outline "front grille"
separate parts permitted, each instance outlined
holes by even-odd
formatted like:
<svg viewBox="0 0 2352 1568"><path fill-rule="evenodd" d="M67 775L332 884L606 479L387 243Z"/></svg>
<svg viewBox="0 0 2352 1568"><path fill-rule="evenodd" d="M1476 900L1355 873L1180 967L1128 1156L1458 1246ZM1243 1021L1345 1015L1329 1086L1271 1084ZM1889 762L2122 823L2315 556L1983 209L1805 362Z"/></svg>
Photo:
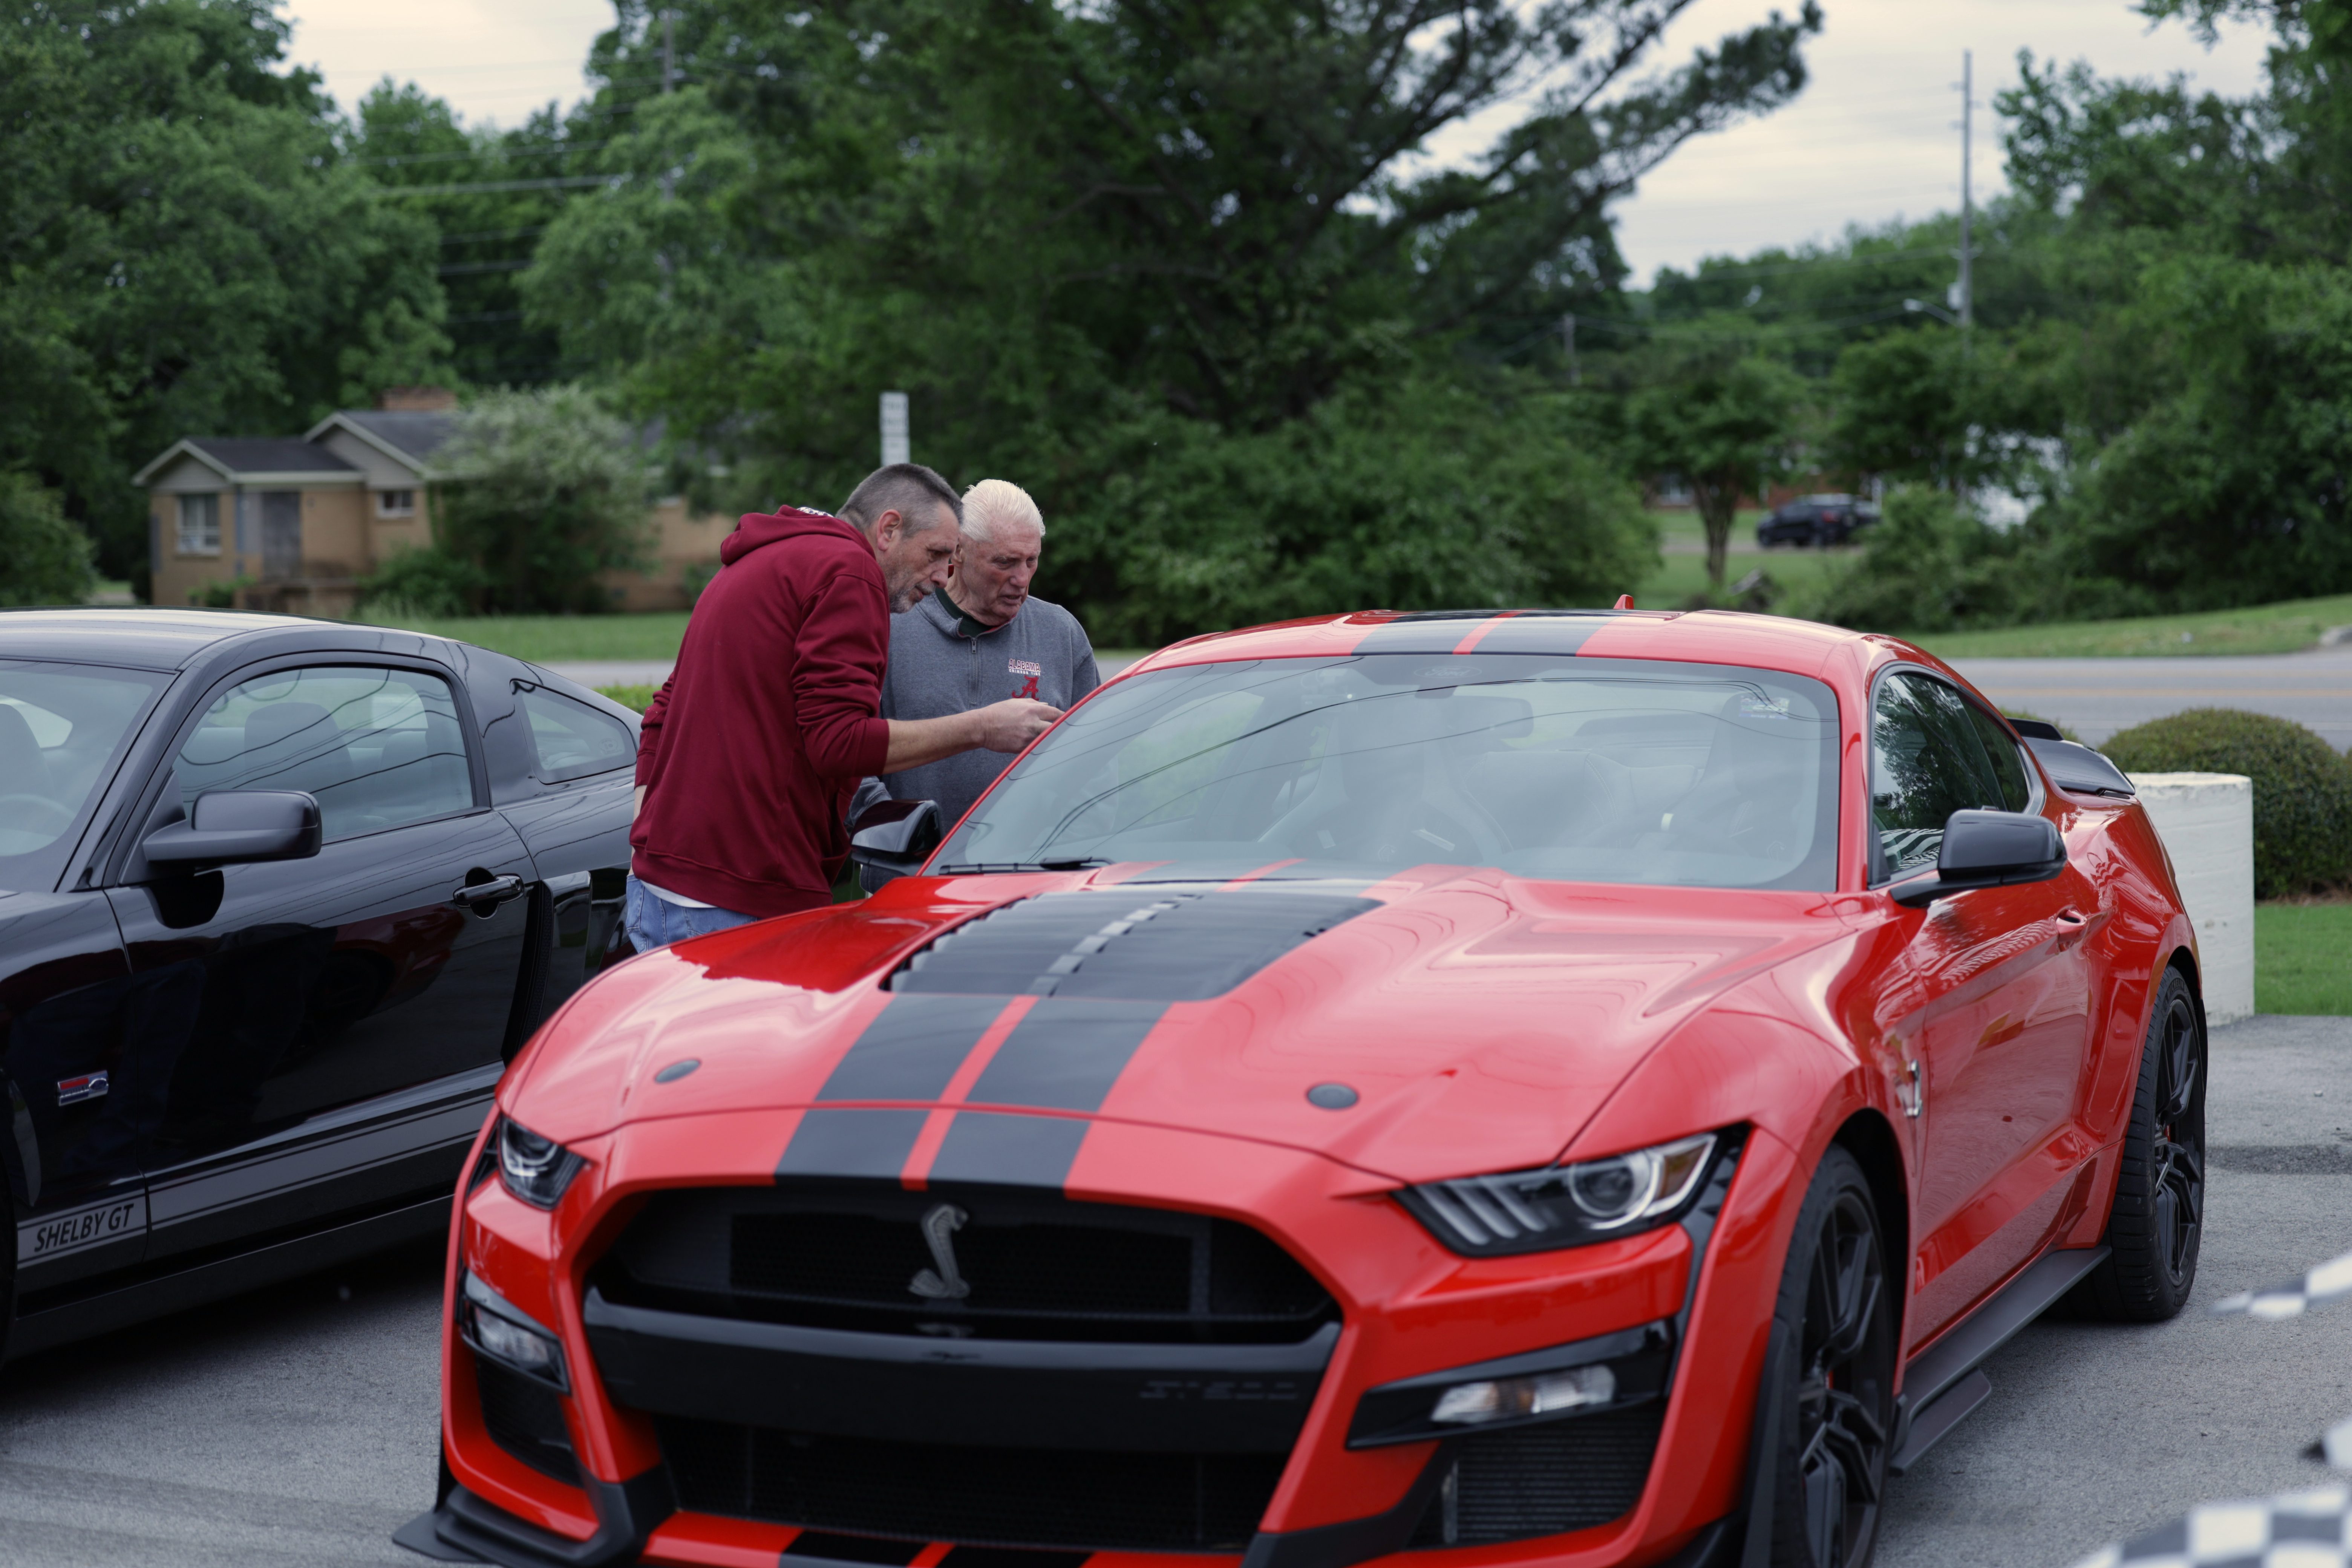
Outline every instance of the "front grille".
<svg viewBox="0 0 2352 1568"><path fill-rule="evenodd" d="M1408 1542L1415 1548L1500 1542L1555 1534L1609 1523L1633 1509L1643 1490L1664 1418L1665 1401L1656 1398L1634 1407L1459 1439L1451 1468Z"/></svg>
<svg viewBox="0 0 2352 1568"><path fill-rule="evenodd" d="M1248 1547L1286 1463L1280 1456L1156 1454L975 1447L853 1439L665 1416L656 1426L678 1504L687 1510L907 1539L996 1545L1167 1552L1239 1552Z"/></svg>
<svg viewBox="0 0 2352 1568"><path fill-rule="evenodd" d="M544 1384L477 1353L474 1362L484 1424L494 1442L517 1460L566 1485L580 1486L581 1476L564 1417L561 1396Z"/></svg>
<svg viewBox="0 0 2352 1568"><path fill-rule="evenodd" d="M1031 1189L971 1187L908 1192L896 1184L839 1182L758 1189L696 1189L657 1194L631 1225L597 1276L606 1299L627 1304L811 1327L955 1337L1128 1342L1297 1343L1338 1314L1329 1294L1277 1244L1247 1225L1194 1215L1066 1199ZM920 1223L940 1203L954 1203L967 1216L952 1233L953 1255L968 1296L939 1300L911 1289L937 1262Z"/></svg>

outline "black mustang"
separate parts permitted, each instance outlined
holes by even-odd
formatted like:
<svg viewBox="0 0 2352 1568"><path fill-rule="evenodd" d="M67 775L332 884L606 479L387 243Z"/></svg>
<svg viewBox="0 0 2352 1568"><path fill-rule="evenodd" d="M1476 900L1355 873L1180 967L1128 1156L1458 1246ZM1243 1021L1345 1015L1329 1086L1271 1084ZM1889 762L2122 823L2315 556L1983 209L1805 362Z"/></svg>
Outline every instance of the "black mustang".
<svg viewBox="0 0 2352 1568"><path fill-rule="evenodd" d="M628 710L538 667L435 636L283 617L196 611L93 609L0 612L0 1153L16 1218L16 1244L0 1261L0 1353L23 1353L299 1273L437 1229L504 1063L558 1004L626 946L619 930L637 726Z"/></svg>

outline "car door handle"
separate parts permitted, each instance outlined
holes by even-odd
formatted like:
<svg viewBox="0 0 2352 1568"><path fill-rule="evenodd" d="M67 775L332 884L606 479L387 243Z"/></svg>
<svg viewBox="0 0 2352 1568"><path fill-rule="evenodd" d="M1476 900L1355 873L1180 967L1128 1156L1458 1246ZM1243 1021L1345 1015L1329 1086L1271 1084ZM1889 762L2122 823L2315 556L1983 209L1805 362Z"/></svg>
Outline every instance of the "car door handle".
<svg viewBox="0 0 2352 1568"><path fill-rule="evenodd" d="M509 874L493 878L486 881L459 887L451 894L451 901L462 908L486 913L499 905L521 895L525 891L523 880L520 876Z"/></svg>

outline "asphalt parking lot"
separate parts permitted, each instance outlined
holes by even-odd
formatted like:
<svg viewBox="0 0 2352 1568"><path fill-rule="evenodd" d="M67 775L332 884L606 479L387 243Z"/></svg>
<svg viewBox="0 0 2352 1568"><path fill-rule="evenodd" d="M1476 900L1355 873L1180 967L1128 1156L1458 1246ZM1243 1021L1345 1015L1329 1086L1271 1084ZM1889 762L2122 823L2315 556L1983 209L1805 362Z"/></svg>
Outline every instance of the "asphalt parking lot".
<svg viewBox="0 0 2352 1568"><path fill-rule="evenodd" d="M1894 1568L2065 1568L2104 1542L2167 1521L2200 1500L2301 1489L2330 1479L2299 1450L2352 1409L2352 1301L2281 1323L2205 1316L2203 1307L2239 1289L2281 1282L2352 1244L2352 1020L2263 1017L2216 1033L2210 1119L2214 1168L2198 1300L2174 1322L2145 1328L2046 1321L2025 1331L1989 1364L1994 1396L1894 1489L1880 1563ZM0 1370L0 1564L11 1568L273 1568L278 1564L423 1563L388 1542L389 1531L430 1502L435 1473L439 1249L416 1247L166 1321L37 1356Z"/></svg>

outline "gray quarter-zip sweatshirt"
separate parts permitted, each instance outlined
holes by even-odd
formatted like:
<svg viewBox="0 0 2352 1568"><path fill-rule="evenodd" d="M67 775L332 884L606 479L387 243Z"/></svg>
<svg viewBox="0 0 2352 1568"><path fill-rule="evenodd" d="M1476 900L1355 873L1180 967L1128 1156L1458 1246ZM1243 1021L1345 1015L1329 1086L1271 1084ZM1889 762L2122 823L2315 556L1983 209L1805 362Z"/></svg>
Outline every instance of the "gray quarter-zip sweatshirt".
<svg viewBox="0 0 2352 1568"><path fill-rule="evenodd" d="M1061 606L1031 597L1012 622L986 631L956 610L941 589L891 619L888 666L881 692L880 713L886 719L920 720L954 714L1016 697L1029 697L1065 710L1101 683L1089 639L1076 617ZM943 827L952 827L1012 761L1008 754L980 749L862 783L851 808L851 818L882 797L934 800L940 809Z"/></svg>

